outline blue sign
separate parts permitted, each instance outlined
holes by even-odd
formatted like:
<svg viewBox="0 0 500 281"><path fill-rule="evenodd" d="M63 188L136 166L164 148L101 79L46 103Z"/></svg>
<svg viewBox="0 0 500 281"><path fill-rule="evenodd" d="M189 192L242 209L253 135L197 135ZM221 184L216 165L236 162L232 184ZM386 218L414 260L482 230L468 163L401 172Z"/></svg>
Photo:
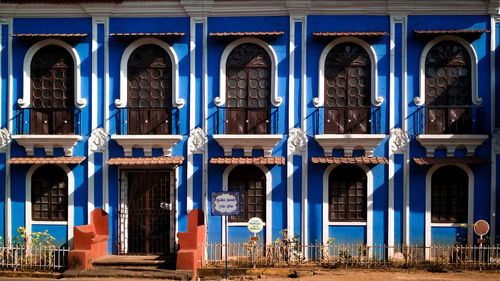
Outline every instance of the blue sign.
<svg viewBox="0 0 500 281"><path fill-rule="evenodd" d="M212 216L239 216L241 213L241 197L239 192L211 192L211 199L212 205L211 212Z"/></svg>

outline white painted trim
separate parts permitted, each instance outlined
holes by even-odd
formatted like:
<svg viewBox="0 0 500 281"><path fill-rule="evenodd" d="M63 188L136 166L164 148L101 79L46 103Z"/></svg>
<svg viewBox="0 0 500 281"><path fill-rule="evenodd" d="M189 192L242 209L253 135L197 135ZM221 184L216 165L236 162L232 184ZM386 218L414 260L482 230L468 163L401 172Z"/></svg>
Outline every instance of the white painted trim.
<svg viewBox="0 0 500 281"><path fill-rule="evenodd" d="M81 75L80 71L81 65L81 60L79 55L77 51L74 47L63 41L58 39L47 39L38 42L31 47L26 53L23 64L23 98L18 99L18 105L22 108L26 108L30 106L31 94L31 66L32 60L36 53L42 48L51 45L56 45L61 47L65 49L71 56L73 60L74 66L74 103L77 108L81 108L85 107L87 103L86 99L81 97Z"/></svg>
<svg viewBox="0 0 500 281"><path fill-rule="evenodd" d="M265 234L265 240L266 238L265 244L269 245L273 243L272 239L272 175L269 169L268 169L263 165L253 165L262 170L266 177L266 212L265 216L266 218L265 223L270 225L271 227L266 227ZM228 188L228 179L230 172L239 165L230 165L223 171L222 186L222 190L227 192ZM222 219L222 242L224 242L226 236L225 217L221 217ZM228 227L234 224L228 222ZM241 226L237 222L235 225Z"/></svg>
<svg viewBox="0 0 500 281"><path fill-rule="evenodd" d="M88 158L87 156L88 163L87 167L88 175L88 185L87 190L88 188L87 203L87 224L91 224L91 212L94 210L95 206L95 164L94 166L95 158L95 153L89 150L88 148Z"/></svg>
<svg viewBox="0 0 500 281"><path fill-rule="evenodd" d="M373 246L373 191L374 193L373 181L374 179L372 171L365 165L355 165L360 168L366 173L367 181L367 217L366 222L330 222L328 218L328 195L329 177L332 171L337 167L342 166L337 164L333 164L328 166L323 174L323 185L322 189L323 191L322 198L323 196L322 205L322 244L327 244L328 242L329 229L328 228L329 225L366 225L366 240L365 242L367 246Z"/></svg>
<svg viewBox="0 0 500 281"><path fill-rule="evenodd" d="M12 241L12 205L10 179L10 165L5 165L5 195L4 216L5 220L4 231L4 240L6 245L10 245ZM9 119L7 122L8 131L12 133L12 99L13 93L12 60L12 36L8 36L7 43L7 83L6 87L8 96L6 101L7 105L7 115ZM4 19L6 18L0 18L0 48L2 45L2 33L3 25L7 25L8 33L12 35L12 18ZM11 147L9 143L5 152L5 163L10 159ZM0 80L0 88L4 87ZM0 50L0 54L5 51L1 48ZM0 60L0 67L2 64ZM0 73L1 75L1 68Z"/></svg>
<svg viewBox="0 0 500 281"><path fill-rule="evenodd" d="M288 95L288 122L289 132L294 126L294 113L295 99L294 95L295 91L294 75L295 55L295 22L292 16L289 20L289 50L288 54L289 60L289 75L288 80L289 84ZM287 161L286 165L287 177L287 197L286 201L287 229L288 237L292 238L295 232L294 226L293 189L294 189L293 182L293 155L291 152L290 146L288 143L290 140L290 135L288 135L287 150Z"/></svg>
<svg viewBox="0 0 500 281"><path fill-rule="evenodd" d="M447 166L456 166L462 169L467 174L468 178L468 218L466 223L467 229L467 244L472 246L473 240L473 230L474 208L474 174L472 170L466 165L462 164L452 165L440 164L436 164L431 167L428 171L426 175L426 182L425 189L426 187L425 200L425 256L427 260L430 258L430 247L432 244L431 227L436 226L446 226L457 225L455 224L441 224L441 223L434 225L431 221L431 199L432 177L433 173L440 168ZM459 227L463 223L458 223Z"/></svg>
<svg viewBox="0 0 500 281"><path fill-rule="evenodd" d="M109 132L109 119L110 91L109 87L110 83L109 74L109 18L104 18L104 25L104 100L103 104L104 110L103 123L103 128L105 132ZM105 211L109 213L109 170L107 162L109 158L109 142L106 142L102 157L102 180L103 184L102 189L102 201L103 203L102 207Z"/></svg>
<svg viewBox="0 0 500 281"><path fill-rule="evenodd" d="M307 16L305 15L296 18L302 21L301 42L302 47L301 50L301 92L301 129L307 133L307 57ZM301 219L301 231L302 243L305 245L309 244L309 236L308 229L309 225L308 208L308 166L309 162L308 155L309 150L307 149L308 145L308 138L306 138L306 143L302 158L302 179L301 188L302 186L301 211L302 216ZM306 251L303 257L308 258L310 251Z"/></svg>
<svg viewBox="0 0 500 281"><path fill-rule="evenodd" d="M203 16L203 46L202 69L202 91L203 101L202 124L205 135L207 135L208 125L208 84L207 57L208 57L207 46L207 36L208 32L207 23L207 18ZM208 220L208 142L205 142L203 152L203 184L202 197L203 202L202 207L204 214L204 219L207 226L207 232L209 231ZM208 235L205 240L208 241Z"/></svg>
<svg viewBox="0 0 500 281"><path fill-rule="evenodd" d="M428 54L432 47L433 47L440 42L445 41L454 41L460 44L468 51L471 61L471 98L472 102L476 105L480 105L482 103L482 99L483 98L479 97L477 81L478 81L478 69L477 71L478 60L477 55L473 46L467 41L462 38L456 36L447 35L443 36L440 36L430 41L423 49L421 54L419 68L420 66L419 83L419 96L414 98L414 102L417 106L421 106L425 104L425 62Z"/></svg>
<svg viewBox="0 0 500 281"><path fill-rule="evenodd" d="M248 43L255 44L263 48L268 54L271 60L271 84L270 88L271 94L271 103L275 106L279 106L282 102L282 98L278 96L278 61L276 53L271 45L264 41L260 39L251 37L247 37L238 39L229 44L224 50L221 56L220 62L219 81L219 96L214 98L214 103L218 106L223 106L226 101L226 63L228 58L230 54L237 46Z"/></svg>
<svg viewBox="0 0 500 281"><path fill-rule="evenodd" d="M404 182L403 200L404 205L403 214L403 244L409 246L410 244L410 159L409 154L410 146L407 151L404 155L404 168L403 172Z"/></svg>
<svg viewBox="0 0 500 281"><path fill-rule="evenodd" d="M313 103L315 107L320 107L324 105L324 86L325 66L326 58L331 49L335 47L336 45L347 42L351 42L357 44L363 48L368 54L370 58L371 64L371 100L372 104L376 106L380 106L384 100L382 96L378 96L378 85L377 58L376 53L372 46L363 40L355 37L342 37L334 40L325 47L322 52L319 59L318 89L318 96L313 99Z"/></svg>
<svg viewBox="0 0 500 281"><path fill-rule="evenodd" d="M467 223L431 223L430 226L433 227L462 227L467 226Z"/></svg>
<svg viewBox="0 0 500 281"><path fill-rule="evenodd" d="M497 45L496 38L496 24L500 22L500 17L490 17L490 27L491 31L490 36L490 97L491 123L491 130L492 136L496 126L495 118L496 114L496 43ZM490 240L492 245L496 245L496 216L497 204L496 200L497 196L496 187L497 180L496 169L497 169L496 156L494 145L491 145L491 150L490 154L491 160L491 166L490 171L491 175L490 192Z"/></svg>
<svg viewBox="0 0 500 281"><path fill-rule="evenodd" d="M45 165L33 165L26 174L25 189L25 224L26 234L29 236L32 232L32 224L39 225L43 224L52 225L67 225L67 236L69 248L71 249L73 248L74 206L74 200L75 180L73 172L68 166L64 165L56 165L60 168L63 169L67 176L68 199L67 221L61 222L62 221L54 222L36 221L32 220L32 200L31 196L32 176L36 170Z"/></svg>
<svg viewBox="0 0 500 281"><path fill-rule="evenodd" d="M193 174L193 169L194 171L193 164L193 154L187 148L187 159L186 168L187 178L186 199L186 211L188 215L193 209L193 204L194 206L193 199L193 181L194 183Z"/></svg>
<svg viewBox="0 0 500 281"><path fill-rule="evenodd" d="M184 106L185 100L179 97L179 62L178 57L174 49L168 44L161 40L154 38L143 38L137 40L133 42L127 47L123 53L120 64L120 98L115 100L115 106L118 108L123 108L127 106L127 94L128 90L127 83L128 79L127 74L127 68L129 59L134 50L143 45L150 44L156 45L160 47L166 51L170 58L172 62L172 107L182 108Z"/></svg>

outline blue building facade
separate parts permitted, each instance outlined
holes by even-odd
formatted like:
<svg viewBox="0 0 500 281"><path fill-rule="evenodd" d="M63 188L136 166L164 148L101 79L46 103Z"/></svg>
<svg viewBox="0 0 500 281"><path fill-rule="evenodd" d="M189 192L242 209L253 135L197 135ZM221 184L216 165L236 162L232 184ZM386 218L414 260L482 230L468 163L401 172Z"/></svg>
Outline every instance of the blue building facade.
<svg viewBox="0 0 500 281"><path fill-rule="evenodd" d="M489 243L499 242L496 206L499 199L496 162L500 149L500 134L496 125L500 115L496 111L497 75L500 18L498 1L434 1L430 4L407 1L376 1L368 8L359 1L83 1L0 1L0 226L3 243L10 243L21 226L29 233L47 230L61 244L72 245L73 226L87 224L93 208L102 208L110 214L108 253L124 254L175 253L177 232L186 231L188 211L198 208L204 210L208 242L245 242L252 235L246 228L249 217L260 217L265 223L260 242L270 244L282 236L283 230L306 244L359 243L370 245L424 245L475 244L474 223L480 219L490 223ZM211 216L211 192L240 191L243 215L228 218L228 232L223 217Z"/></svg>

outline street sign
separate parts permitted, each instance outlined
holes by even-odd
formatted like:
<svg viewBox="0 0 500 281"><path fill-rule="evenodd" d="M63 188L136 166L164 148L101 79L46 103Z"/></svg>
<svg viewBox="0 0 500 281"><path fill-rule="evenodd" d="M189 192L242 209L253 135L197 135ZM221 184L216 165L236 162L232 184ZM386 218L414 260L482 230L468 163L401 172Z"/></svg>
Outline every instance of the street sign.
<svg viewBox="0 0 500 281"><path fill-rule="evenodd" d="M264 224L262 220L260 218L256 217L253 217L249 219L247 228L248 226L249 231L255 234L261 231L262 231Z"/></svg>
<svg viewBox="0 0 500 281"><path fill-rule="evenodd" d="M484 220L478 220L474 225L474 230L477 235L481 236L486 235L489 231L490 227L488 223Z"/></svg>
<svg viewBox="0 0 500 281"><path fill-rule="evenodd" d="M241 197L239 192L211 192L212 201L212 205L211 212L212 216L236 216L240 215L241 210L240 205L241 207L240 201Z"/></svg>

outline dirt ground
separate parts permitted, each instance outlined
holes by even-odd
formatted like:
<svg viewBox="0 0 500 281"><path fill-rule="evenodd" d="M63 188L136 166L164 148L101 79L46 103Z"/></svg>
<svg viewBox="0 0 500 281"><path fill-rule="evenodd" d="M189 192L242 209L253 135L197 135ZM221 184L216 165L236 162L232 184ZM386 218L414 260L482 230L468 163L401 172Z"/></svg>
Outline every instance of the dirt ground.
<svg viewBox="0 0 500 281"><path fill-rule="evenodd" d="M454 272L442 272L436 273L425 271L388 271L366 270L331 270L333 271L320 272L311 276L299 276L295 278L272 277L262 276L262 278L250 277L236 278L231 280L244 280L287 281L299 280L304 281L317 281L336 280L363 281L396 280L403 280L407 281L414 280L427 280L431 281L442 280L491 280L500 280L500 271L476 271ZM308 275L305 271L304 275Z"/></svg>

